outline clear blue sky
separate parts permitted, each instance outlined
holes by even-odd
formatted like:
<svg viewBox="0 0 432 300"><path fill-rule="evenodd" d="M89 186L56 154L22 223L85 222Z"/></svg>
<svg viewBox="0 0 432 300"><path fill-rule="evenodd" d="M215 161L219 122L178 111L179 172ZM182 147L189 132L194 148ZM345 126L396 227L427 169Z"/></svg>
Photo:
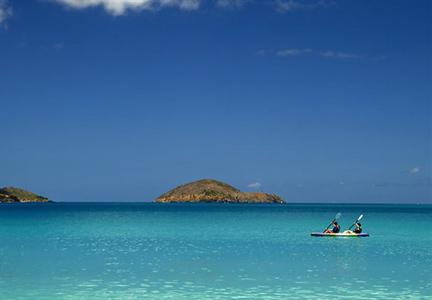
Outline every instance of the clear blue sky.
<svg viewBox="0 0 432 300"><path fill-rule="evenodd" d="M431 165L432 161L432 1L303 1L299 0L235 1L178 0L162 1L136 0L136 6L128 6L126 0L0 0L0 111L1 115L0 186L18 186L40 193L58 201L149 201L176 185L200 178L213 178L225 181L243 190L253 190L248 185L258 182L263 191L278 193L290 202L383 202L432 203Z"/></svg>

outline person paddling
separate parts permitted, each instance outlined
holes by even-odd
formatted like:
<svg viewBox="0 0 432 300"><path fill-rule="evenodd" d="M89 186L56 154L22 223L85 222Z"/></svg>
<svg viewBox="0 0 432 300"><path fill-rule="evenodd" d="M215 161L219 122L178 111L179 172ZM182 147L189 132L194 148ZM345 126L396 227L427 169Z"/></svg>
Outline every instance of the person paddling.
<svg viewBox="0 0 432 300"><path fill-rule="evenodd" d="M356 222L355 224L355 228L353 232L357 234L358 234L362 233L362 229L361 225L362 226L360 222Z"/></svg>
<svg viewBox="0 0 432 300"><path fill-rule="evenodd" d="M339 233L340 231L340 226L337 221L335 221L332 223L333 227L330 231L330 229L325 230L325 233Z"/></svg>
<svg viewBox="0 0 432 300"><path fill-rule="evenodd" d="M360 222L360 221L363 217L363 214L361 214L357 219L348 229L349 230L344 231L344 233L351 234L361 234L362 232L362 226ZM351 230L354 226L356 228L353 231Z"/></svg>

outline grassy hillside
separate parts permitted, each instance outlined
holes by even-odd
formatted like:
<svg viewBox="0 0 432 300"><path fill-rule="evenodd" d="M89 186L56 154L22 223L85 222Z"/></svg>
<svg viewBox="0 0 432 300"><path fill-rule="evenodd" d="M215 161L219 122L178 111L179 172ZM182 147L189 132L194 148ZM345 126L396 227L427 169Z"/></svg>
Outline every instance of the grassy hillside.
<svg viewBox="0 0 432 300"><path fill-rule="evenodd" d="M250 193L242 192L230 185L213 179L203 179L197 181L181 185L165 193L156 199L156 202L166 203L171 202L222 202L245 203L284 203L283 199L277 195L264 193Z"/></svg>
<svg viewBox="0 0 432 300"><path fill-rule="evenodd" d="M14 187L6 187L1 189L0 190L0 202L7 202L11 203L16 202L49 202L48 198L38 195L26 190Z"/></svg>

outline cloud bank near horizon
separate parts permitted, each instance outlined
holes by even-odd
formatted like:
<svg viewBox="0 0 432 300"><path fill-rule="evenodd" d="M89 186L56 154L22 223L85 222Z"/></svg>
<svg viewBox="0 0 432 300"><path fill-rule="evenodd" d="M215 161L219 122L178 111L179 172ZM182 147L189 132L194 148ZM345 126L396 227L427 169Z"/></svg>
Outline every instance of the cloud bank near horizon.
<svg viewBox="0 0 432 300"><path fill-rule="evenodd" d="M421 169L419 168L421 167L414 167L409 170L408 171L409 174L413 175L419 173Z"/></svg>
<svg viewBox="0 0 432 300"><path fill-rule="evenodd" d="M256 182L252 182L254 183L250 183L248 186L249 188L256 189L256 190L260 189L262 185L260 184L262 183Z"/></svg>

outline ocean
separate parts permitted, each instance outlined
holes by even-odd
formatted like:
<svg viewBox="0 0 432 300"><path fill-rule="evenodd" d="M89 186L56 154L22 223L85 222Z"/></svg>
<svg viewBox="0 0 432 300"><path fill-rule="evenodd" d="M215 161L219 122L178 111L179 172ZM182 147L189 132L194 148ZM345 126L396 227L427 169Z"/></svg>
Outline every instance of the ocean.
<svg viewBox="0 0 432 300"><path fill-rule="evenodd" d="M247 299L432 299L432 205L308 204L264 205L210 204L103 203L52 203L48 204L0 204L0 299ZM311 237L310 232L324 229L338 211L342 214L339 220L344 230L361 214L365 214L362 222L364 231L371 234L366 238L343 238Z"/></svg>

